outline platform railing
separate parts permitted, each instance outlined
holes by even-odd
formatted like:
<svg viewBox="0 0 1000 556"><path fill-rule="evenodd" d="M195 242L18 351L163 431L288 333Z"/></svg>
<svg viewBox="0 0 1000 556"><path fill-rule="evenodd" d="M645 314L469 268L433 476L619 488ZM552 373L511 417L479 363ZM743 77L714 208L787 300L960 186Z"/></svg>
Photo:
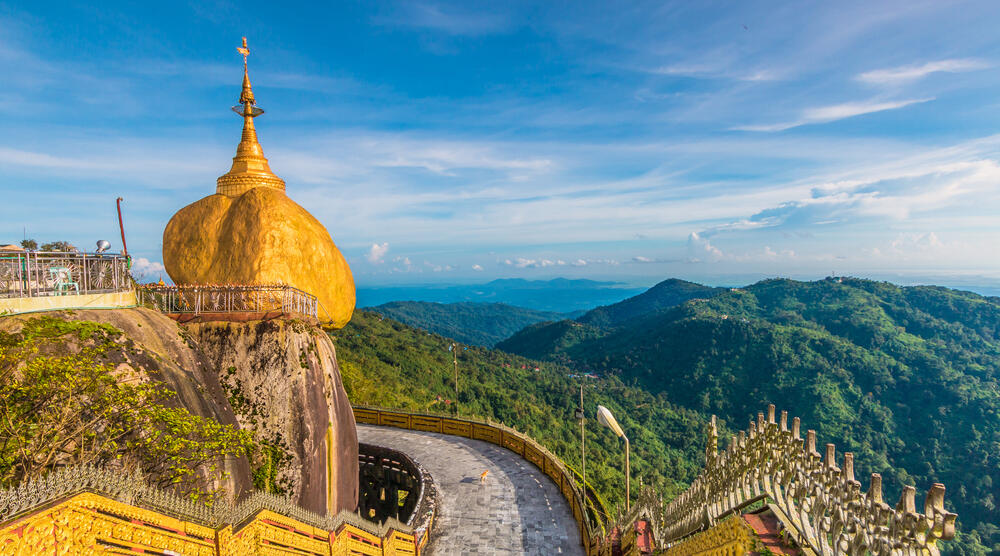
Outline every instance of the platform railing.
<svg viewBox="0 0 1000 556"><path fill-rule="evenodd" d="M133 287L129 271L129 258L120 254L75 252L0 251L0 298L11 298L80 295L126 291Z"/></svg>
<svg viewBox="0 0 1000 556"><path fill-rule="evenodd" d="M318 318L318 302L316 297L304 291L288 285L197 285L175 286L148 284L137 288L139 303L168 314L190 314L194 315L228 313L268 313L272 312L293 313Z"/></svg>

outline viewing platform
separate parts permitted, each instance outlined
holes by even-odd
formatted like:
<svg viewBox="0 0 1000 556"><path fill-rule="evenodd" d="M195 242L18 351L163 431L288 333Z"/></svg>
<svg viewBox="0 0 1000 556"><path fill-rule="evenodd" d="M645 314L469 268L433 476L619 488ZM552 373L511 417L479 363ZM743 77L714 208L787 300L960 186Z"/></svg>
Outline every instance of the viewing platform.
<svg viewBox="0 0 1000 556"><path fill-rule="evenodd" d="M0 314L16 314L60 309L117 308L136 306L136 297L129 271L130 259L122 254L73 252L0 251Z"/></svg>
<svg viewBox="0 0 1000 556"><path fill-rule="evenodd" d="M319 319L319 304L315 296L304 291L288 285L199 285L174 286L150 284L140 286L136 289L139 304L155 309L180 322L207 322L218 321L241 322L279 318L290 318Z"/></svg>

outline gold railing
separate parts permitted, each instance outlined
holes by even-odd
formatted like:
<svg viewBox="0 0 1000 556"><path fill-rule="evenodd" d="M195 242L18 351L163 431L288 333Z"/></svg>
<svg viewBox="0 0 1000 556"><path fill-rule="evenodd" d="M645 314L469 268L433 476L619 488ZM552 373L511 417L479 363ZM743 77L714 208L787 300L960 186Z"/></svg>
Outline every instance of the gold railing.
<svg viewBox="0 0 1000 556"><path fill-rule="evenodd" d="M218 501L212 508L145 485L140 475L84 466L56 471L41 479L24 483L15 489L0 491L0 555L119 553L191 554L200 556L266 554L334 555L351 554L370 556L419 554L428 541L427 530L416 531L392 518L381 524L369 522L350 512L342 512L335 516L322 516L306 511L285 498L256 492L235 506Z"/></svg>
<svg viewBox="0 0 1000 556"><path fill-rule="evenodd" d="M756 535L752 528L742 519L738 516L731 516L707 530L697 534L674 546L666 551L666 556L703 556L742 555L752 552L760 553L763 551L754 551L757 546Z"/></svg>
<svg viewBox="0 0 1000 556"><path fill-rule="evenodd" d="M177 315L186 314L194 315L236 313L274 313L297 314L318 318L319 314L317 297L289 285L197 285L173 286L146 284L137 288L139 304L154 308L164 313Z"/></svg>
<svg viewBox="0 0 1000 556"><path fill-rule="evenodd" d="M816 431L809 430L804 441L800 435L800 420L795 417L789 430L787 412L783 411L776 422L774 405L770 405L766 416L761 412L745 431L732 438L727 449L720 453L717 448L718 436L713 415L706 452L706 466L689 488L664 508L661 519L656 520L659 541L678 547L703 537L699 534L688 540L690 535L716 527L719 520L757 501L765 502L792 535L794 542L807 551L826 556L849 554L895 555L900 554L938 554L937 541L953 539L957 514L946 511L943 505L945 487L937 482L928 490L922 514L915 509L915 487L905 487L895 508L883 502L880 474L872 474L868 491L861 493L861 483L854 478L853 453L844 454L842 467L837 465L835 445L827 443L824 458L816 449Z"/></svg>
<svg viewBox="0 0 1000 556"><path fill-rule="evenodd" d="M603 521L593 512L589 512L575 475L562 461L543 446L529 436L503 424L471 418L392 410L365 406L354 406L355 421L361 423L452 435L481 440L505 447L532 463L553 481L569 504L581 536L581 541L588 555L611 555L611 543L605 534ZM595 496L589 493L592 500Z"/></svg>

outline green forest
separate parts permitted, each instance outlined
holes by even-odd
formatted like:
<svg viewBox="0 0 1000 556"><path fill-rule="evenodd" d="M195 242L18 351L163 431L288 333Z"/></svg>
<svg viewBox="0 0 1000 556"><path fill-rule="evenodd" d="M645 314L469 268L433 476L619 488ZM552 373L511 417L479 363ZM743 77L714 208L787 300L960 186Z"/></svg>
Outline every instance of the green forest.
<svg viewBox="0 0 1000 556"><path fill-rule="evenodd" d="M441 303L418 301L395 301L371 308L370 310L417 328L421 328L459 341L466 344L491 347L498 342L507 338L531 324L568 318L578 314L567 314L536 310L500 303L483 303L473 302Z"/></svg>
<svg viewBox="0 0 1000 556"><path fill-rule="evenodd" d="M871 471L883 474L886 497L894 501L903 485L915 485L920 493L935 481L947 486L946 504L959 514L960 539L951 545L956 554L983 554L1000 551L1000 343L1000 300L940 287L904 287L868 280L840 278L809 282L776 279L691 299L600 326L573 321L531 325L497 347L617 380L700 415L719 414L739 429L769 401L803 419L803 426L816 429L822 442L836 442L839 452L853 451L864 489Z"/></svg>

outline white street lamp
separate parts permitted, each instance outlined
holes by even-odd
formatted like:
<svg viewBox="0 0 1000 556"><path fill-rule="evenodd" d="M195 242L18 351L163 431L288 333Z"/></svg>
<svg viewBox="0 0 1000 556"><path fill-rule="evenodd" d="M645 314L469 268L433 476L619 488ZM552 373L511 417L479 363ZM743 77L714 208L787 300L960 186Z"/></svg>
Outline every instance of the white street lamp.
<svg viewBox="0 0 1000 556"><path fill-rule="evenodd" d="M626 511L630 510L630 475L629 452L629 440L613 415L605 406L598 405L597 417L598 421L609 428L619 437L625 440L625 465L626 487Z"/></svg>

